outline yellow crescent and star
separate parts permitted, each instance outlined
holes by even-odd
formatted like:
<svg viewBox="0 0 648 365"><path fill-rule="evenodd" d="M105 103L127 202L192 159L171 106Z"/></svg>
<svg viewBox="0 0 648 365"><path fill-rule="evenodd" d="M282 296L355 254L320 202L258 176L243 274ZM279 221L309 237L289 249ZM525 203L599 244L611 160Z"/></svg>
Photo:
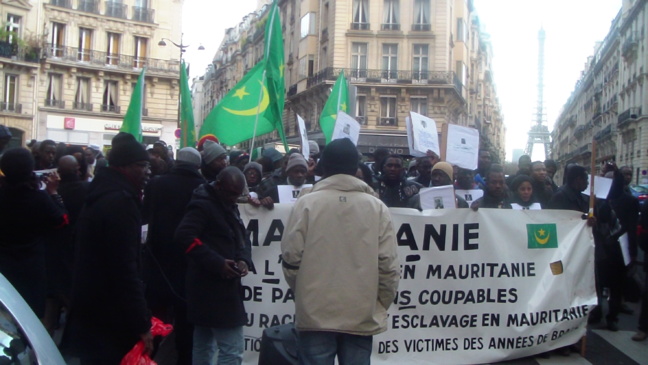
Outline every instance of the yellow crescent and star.
<svg viewBox="0 0 648 365"><path fill-rule="evenodd" d="M549 240L550 238L550 234L543 229L537 230L539 231L534 232L535 239L538 244L542 245L546 244ZM545 232L546 233L546 237L544 239L540 238L540 237L545 236ZM538 237L538 233L541 236L539 237Z"/></svg>
<svg viewBox="0 0 648 365"><path fill-rule="evenodd" d="M258 82L261 84L263 96L262 97L261 102L257 105L251 108L243 110L239 110L223 107L224 110L232 114L242 116L253 116L259 113L263 113L267 108L269 106L270 100L266 86L260 81ZM231 97L238 97L241 101L246 96L250 95L246 90L246 86L243 86L235 91L234 95Z"/></svg>

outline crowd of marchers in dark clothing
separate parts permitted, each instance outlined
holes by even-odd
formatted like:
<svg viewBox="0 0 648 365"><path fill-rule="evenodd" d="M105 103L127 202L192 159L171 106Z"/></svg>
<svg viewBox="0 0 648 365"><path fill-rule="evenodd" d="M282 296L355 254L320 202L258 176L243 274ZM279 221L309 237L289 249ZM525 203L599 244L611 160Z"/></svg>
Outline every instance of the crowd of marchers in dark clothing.
<svg viewBox="0 0 648 365"><path fill-rule="evenodd" d="M237 203L249 204L259 209L271 209L279 201L278 186L316 184L319 179L319 146L311 140L309 157L294 149L285 154L268 147L254 161L245 151L228 151L215 140L202 141L196 149L188 147L178 150L174 158L162 140L147 149L128 134L120 133L114 138L108 152L97 146L69 146L49 140L30 142L28 148L5 149L0 143L0 232L0 271L16 288L51 333L64 326L62 350L85 364L116 364L139 340L144 342L148 351L155 351L149 328L151 315L174 325L178 364L190 364L193 358L214 356L213 342L232 343L218 352L219 359L242 360L242 333L224 332L220 329L242 328L246 321L240 279L253 269L250 243L237 209ZM483 197L473 200L456 194L456 208L559 209L582 211L594 233L597 290L601 301L609 295L609 309L604 326L615 332L618 314L628 311L623 302L626 272L635 264L639 246L645 251L648 240L648 212L627 189L633 177L631 168L607 165L603 173L614 180L607 199L597 199L591 217L589 199L583 192L588 186L588 172L580 165L566 165L560 186L553 181L557 166L552 160L532 162L526 155L519 160L519 172L507 178L501 166L492 163L489 151L480 150L478 168L474 171L450 165L432 152L410 161L379 147L373 154L371 162L358 164L357 174L388 207L421 209L420 189L448 185L464 190L483 190ZM642 300L639 330L631 339L646 340L648 324L645 294ZM631 265L626 267L617 240L626 232L629 238ZM595 309L589 322L602 321L603 314Z"/></svg>

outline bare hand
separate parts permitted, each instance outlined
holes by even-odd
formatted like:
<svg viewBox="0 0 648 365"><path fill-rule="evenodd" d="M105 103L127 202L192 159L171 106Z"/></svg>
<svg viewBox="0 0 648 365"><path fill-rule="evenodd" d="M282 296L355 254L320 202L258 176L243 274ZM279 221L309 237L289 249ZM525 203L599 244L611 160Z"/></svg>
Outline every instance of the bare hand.
<svg viewBox="0 0 648 365"><path fill-rule="evenodd" d="M60 177L56 171L51 171L44 181L48 194L52 195L57 193L57 190L59 186L60 181Z"/></svg>
<svg viewBox="0 0 648 365"><path fill-rule="evenodd" d="M309 158L308 161L308 165L307 176L315 176L315 169L317 164L313 158Z"/></svg>
<svg viewBox="0 0 648 365"><path fill-rule="evenodd" d="M241 278L242 277L246 276L249 272L248 266L246 262L242 260L239 260L237 263Z"/></svg>
<svg viewBox="0 0 648 365"><path fill-rule="evenodd" d="M260 203L261 205L270 210L272 210L274 207L274 202L272 198L270 197L266 197L262 199L261 198Z"/></svg>
<svg viewBox="0 0 648 365"><path fill-rule="evenodd" d="M233 260L226 259L224 264L221 270L221 273L225 278L229 279L236 278L241 276L239 267L238 267L237 263Z"/></svg>
<svg viewBox="0 0 648 365"><path fill-rule="evenodd" d="M259 201L260 200L251 196L248 196L248 203L253 206L256 207L257 207L261 206L261 202Z"/></svg>
<svg viewBox="0 0 648 365"><path fill-rule="evenodd" d="M153 337L150 331L140 335L140 339L143 341L144 345L144 353L148 355L152 354L154 348L153 341Z"/></svg>

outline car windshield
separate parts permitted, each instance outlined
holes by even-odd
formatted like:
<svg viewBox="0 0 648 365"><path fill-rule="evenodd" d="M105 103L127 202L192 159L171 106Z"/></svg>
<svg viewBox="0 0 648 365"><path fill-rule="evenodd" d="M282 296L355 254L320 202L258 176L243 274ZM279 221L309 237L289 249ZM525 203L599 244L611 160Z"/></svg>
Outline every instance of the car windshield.
<svg viewBox="0 0 648 365"><path fill-rule="evenodd" d="M630 187L635 191L639 193L646 194L648 194L648 185L635 185Z"/></svg>

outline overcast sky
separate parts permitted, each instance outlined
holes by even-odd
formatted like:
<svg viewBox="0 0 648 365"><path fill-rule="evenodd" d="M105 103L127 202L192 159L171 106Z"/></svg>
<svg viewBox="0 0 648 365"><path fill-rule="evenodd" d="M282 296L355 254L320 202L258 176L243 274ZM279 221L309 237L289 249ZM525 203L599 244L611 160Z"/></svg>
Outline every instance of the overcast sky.
<svg viewBox="0 0 648 365"><path fill-rule="evenodd" d="M620 9L622 0L473 0L484 31L490 35L494 55L493 62L494 78L507 129L506 143L507 159L511 158L512 150L516 148L525 149L529 129L535 121L537 98L538 31L542 25L546 32L545 48L544 109L549 130L553 130L553 125L562 107L571 94L588 57L593 54L595 42L603 40L608 32L612 21ZM236 26L245 15L256 9L257 0L214 1L198 0L185 0L183 12L184 43L191 46L184 56L191 65L191 77L203 74L205 69L212 59L220 44L226 28ZM533 159L544 159L543 149L538 144L534 149ZM206 51L196 51L200 43L205 47Z"/></svg>

